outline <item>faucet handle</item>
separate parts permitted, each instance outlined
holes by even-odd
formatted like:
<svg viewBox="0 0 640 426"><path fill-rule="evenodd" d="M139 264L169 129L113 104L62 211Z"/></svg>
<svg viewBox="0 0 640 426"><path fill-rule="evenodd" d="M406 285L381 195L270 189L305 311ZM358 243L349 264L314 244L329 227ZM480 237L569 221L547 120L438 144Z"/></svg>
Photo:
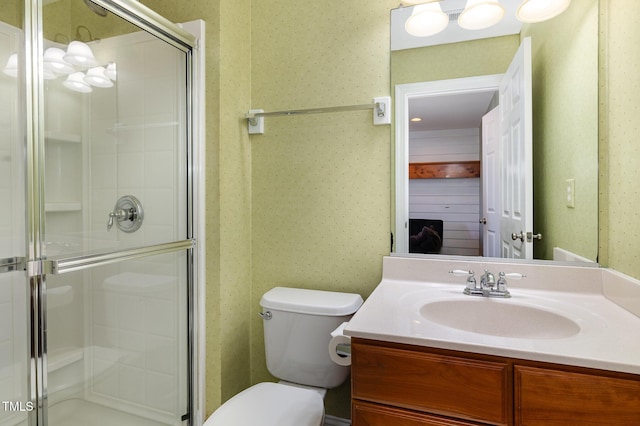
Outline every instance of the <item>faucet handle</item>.
<svg viewBox="0 0 640 426"><path fill-rule="evenodd" d="M507 290L507 282L505 276L507 275L503 272L499 272L499 277L496 285L497 291L502 292L506 292Z"/></svg>
<svg viewBox="0 0 640 426"><path fill-rule="evenodd" d="M507 273L501 272L500 274L505 277L507 278L514 279L518 279L525 278L526 276L525 274L517 273Z"/></svg>
<svg viewBox="0 0 640 426"><path fill-rule="evenodd" d="M117 218L118 221L122 221L127 219L128 218L128 214L125 210L117 208L112 212L110 212L108 216L107 231L110 231L114 223L114 218Z"/></svg>
<svg viewBox="0 0 640 426"><path fill-rule="evenodd" d="M475 273L471 270L452 270L448 272L453 275L455 276L473 276L474 274Z"/></svg>
<svg viewBox="0 0 640 426"><path fill-rule="evenodd" d="M514 279L518 279L525 278L526 275L519 273L511 273L499 272L499 278L496 285L496 290L504 295L504 297L510 297L510 294L507 288L507 282L506 278Z"/></svg>
<svg viewBox="0 0 640 426"><path fill-rule="evenodd" d="M453 275L456 276L465 276L467 277L466 284L466 289L471 290L475 290L477 286L475 276L473 271L471 270L466 271L464 270L452 270L448 272Z"/></svg>
<svg viewBox="0 0 640 426"><path fill-rule="evenodd" d="M505 277L507 275L509 275L503 272L499 272L499 277L496 284L496 288L495 290L497 293L503 297L507 298L511 297L509 292L507 288L507 281Z"/></svg>

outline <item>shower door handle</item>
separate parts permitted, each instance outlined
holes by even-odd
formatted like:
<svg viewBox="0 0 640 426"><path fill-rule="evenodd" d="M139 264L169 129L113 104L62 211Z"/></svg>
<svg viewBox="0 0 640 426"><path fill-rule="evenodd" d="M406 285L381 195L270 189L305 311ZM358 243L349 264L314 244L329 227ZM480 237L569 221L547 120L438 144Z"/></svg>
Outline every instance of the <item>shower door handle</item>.
<svg viewBox="0 0 640 426"><path fill-rule="evenodd" d="M149 246L120 250L113 252L102 253L91 255L77 256L61 259L48 259L43 262L43 270L45 274L58 275L97 267L146 257L192 249L197 245L195 239L188 239L169 243L165 243Z"/></svg>

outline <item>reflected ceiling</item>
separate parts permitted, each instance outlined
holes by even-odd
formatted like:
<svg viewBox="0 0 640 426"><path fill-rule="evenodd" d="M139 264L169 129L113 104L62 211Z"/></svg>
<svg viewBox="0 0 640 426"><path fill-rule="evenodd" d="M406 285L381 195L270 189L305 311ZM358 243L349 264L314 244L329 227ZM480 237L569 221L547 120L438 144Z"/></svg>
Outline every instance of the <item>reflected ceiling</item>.
<svg viewBox="0 0 640 426"><path fill-rule="evenodd" d="M488 91L486 92L459 94L433 97L431 96L409 99L409 109L411 118L420 117L423 121L415 122L410 122L410 131L428 131L458 129L475 128L480 127L482 117L487 111L495 92Z"/></svg>

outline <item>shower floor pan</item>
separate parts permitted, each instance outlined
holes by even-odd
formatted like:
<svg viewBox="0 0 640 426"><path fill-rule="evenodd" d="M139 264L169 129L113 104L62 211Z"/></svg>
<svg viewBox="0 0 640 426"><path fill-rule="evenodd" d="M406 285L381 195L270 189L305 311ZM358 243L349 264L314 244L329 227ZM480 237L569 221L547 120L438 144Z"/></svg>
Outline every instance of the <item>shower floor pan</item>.
<svg viewBox="0 0 640 426"><path fill-rule="evenodd" d="M166 424L154 421L120 411L101 405L89 402L82 399L68 399L55 404L49 407L48 412L48 423L52 426L166 426Z"/></svg>

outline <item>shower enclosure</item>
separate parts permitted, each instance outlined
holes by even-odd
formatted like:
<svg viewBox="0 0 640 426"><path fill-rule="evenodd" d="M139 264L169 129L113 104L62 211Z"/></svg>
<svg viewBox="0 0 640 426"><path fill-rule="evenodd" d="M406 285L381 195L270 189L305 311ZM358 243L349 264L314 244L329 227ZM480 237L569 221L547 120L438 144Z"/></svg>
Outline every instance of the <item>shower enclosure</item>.
<svg viewBox="0 0 640 426"><path fill-rule="evenodd" d="M0 425L179 425L195 423L194 346L196 255L195 245L193 93L195 37L134 0L3 0L0 14L0 168Z"/></svg>

